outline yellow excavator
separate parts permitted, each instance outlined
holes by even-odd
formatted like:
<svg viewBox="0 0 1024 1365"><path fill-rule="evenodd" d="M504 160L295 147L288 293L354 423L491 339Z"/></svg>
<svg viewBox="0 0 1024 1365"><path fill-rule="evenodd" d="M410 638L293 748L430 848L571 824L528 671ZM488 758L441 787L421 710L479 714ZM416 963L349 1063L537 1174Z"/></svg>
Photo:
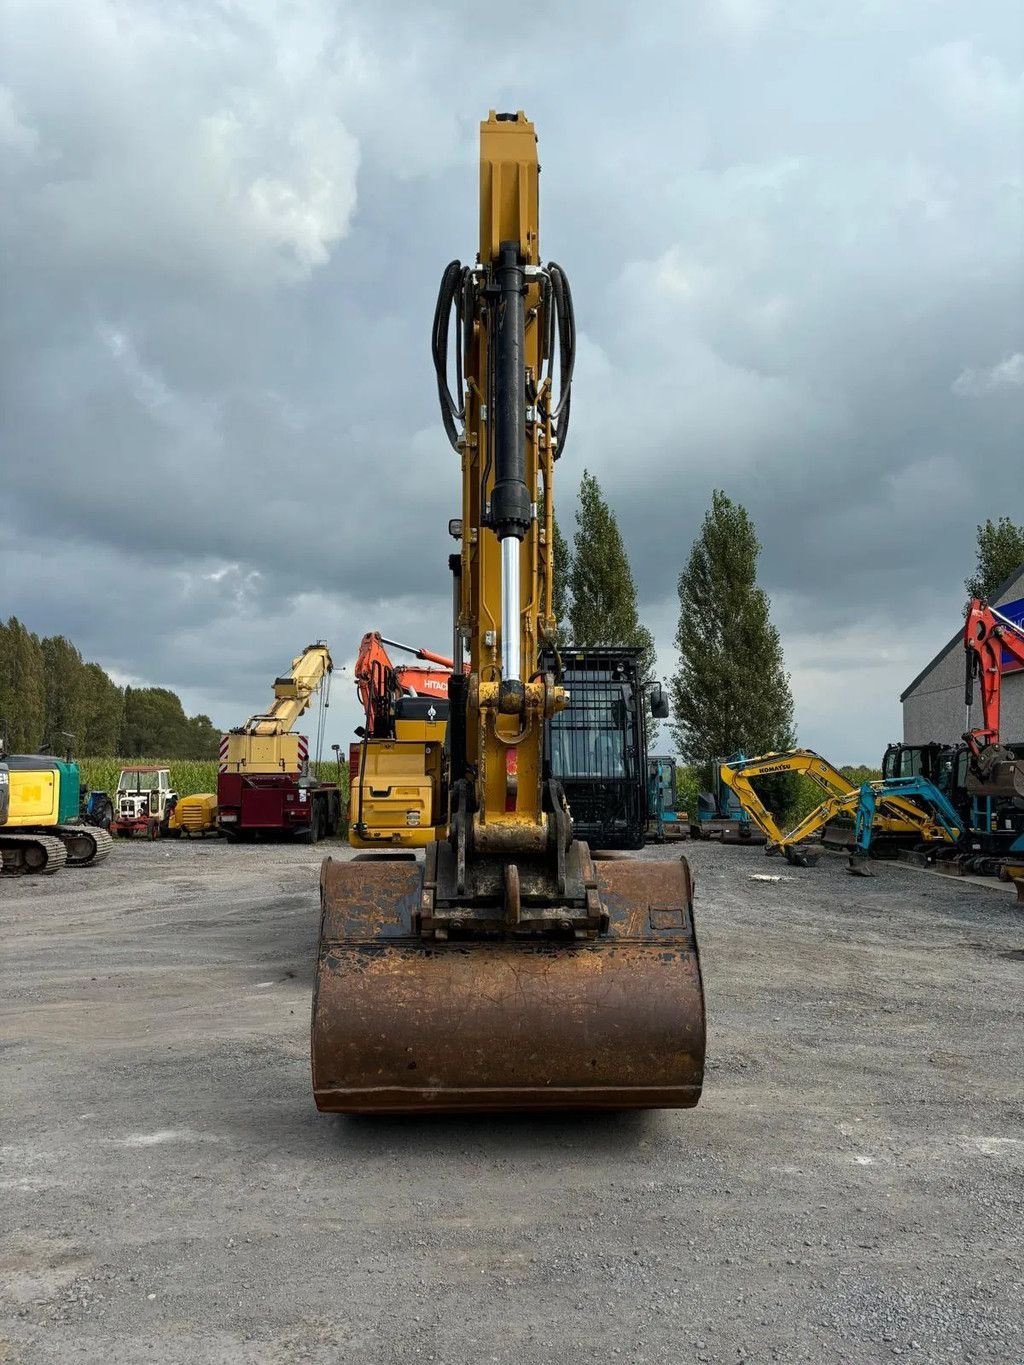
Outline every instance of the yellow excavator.
<svg viewBox="0 0 1024 1365"><path fill-rule="evenodd" d="M541 263L538 233L538 166L535 129L523 113L492 114L481 126L479 254L474 265L453 261L444 272L434 321L433 348L443 422L462 469L462 510L448 527L461 549L449 562L454 577L455 631L443 784L447 829L418 862L413 852L358 855L350 861L324 860L321 872L321 923L312 1012L312 1083L317 1107L336 1112L499 1111L513 1109L690 1107L700 1099L704 1070L705 1009L687 861L597 860L574 833L564 794L550 773L544 722L564 707L553 612L553 465L566 446L576 326L567 278L555 262ZM454 393L449 382L449 340L457 360Z"/></svg>
<svg viewBox="0 0 1024 1365"><path fill-rule="evenodd" d="M791 865L806 867L815 865L822 846L810 842L832 821L841 817L857 820L859 851L852 856L850 870L863 874L866 869L864 859L873 835L912 837L922 843L953 842L961 830L956 814L931 783L901 783L900 779L855 785L827 760L810 749L793 749L746 758L740 754L719 765L721 781L733 792L740 804L767 839L766 853L783 855ZM824 800L788 831L782 830L755 790L754 782L783 774L801 775L813 781L825 794Z"/></svg>

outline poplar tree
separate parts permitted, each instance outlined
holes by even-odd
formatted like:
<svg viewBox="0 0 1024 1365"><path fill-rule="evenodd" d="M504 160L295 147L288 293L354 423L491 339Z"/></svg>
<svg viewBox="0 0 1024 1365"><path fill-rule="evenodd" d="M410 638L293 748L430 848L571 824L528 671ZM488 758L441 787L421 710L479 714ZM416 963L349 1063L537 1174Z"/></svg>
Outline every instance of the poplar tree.
<svg viewBox="0 0 1024 1365"><path fill-rule="evenodd" d="M656 658L655 642L651 633L639 620L636 587L616 518L604 498L596 478L584 469L580 487L568 580L571 644L584 648L599 646L632 647L640 650L639 667L643 682L653 681ZM658 723L648 720L649 740L656 735Z"/></svg>
<svg viewBox="0 0 1024 1365"><path fill-rule="evenodd" d="M211 758L217 755L220 733L205 714L187 718L178 694L163 688L121 689L98 664L85 662L73 643L60 635L40 640L14 616L0 623L0 734L6 728L10 753L38 753L45 743L51 752L61 753L69 746L76 757L103 757L118 754L128 757Z"/></svg>
<svg viewBox="0 0 1024 1365"><path fill-rule="evenodd" d="M965 580L965 587L971 597L987 598L994 594L1005 580L1024 564L1024 525L1018 525L1005 515L994 523L990 518L977 527L977 560L974 574Z"/></svg>
<svg viewBox="0 0 1024 1365"><path fill-rule="evenodd" d="M124 696L121 688L117 686L100 666L94 663L84 664L85 679L84 722L82 733L76 736L75 753L84 756L103 756L117 754L124 717Z"/></svg>
<svg viewBox="0 0 1024 1365"><path fill-rule="evenodd" d="M44 740L52 753L62 753L69 744L82 754L89 710L88 691L91 681L79 650L63 636L45 637L41 642L45 681L45 709Z"/></svg>
<svg viewBox="0 0 1024 1365"><path fill-rule="evenodd" d="M39 640L16 617L11 616L6 624L0 623L0 726L6 726L10 752L34 752L42 742L45 713L45 677L42 651Z"/></svg>
<svg viewBox="0 0 1024 1365"><path fill-rule="evenodd" d="M557 517L553 521L553 549L554 557L553 580L553 609L561 633L568 618L569 600L568 584L571 562L569 548L560 528Z"/></svg>
<svg viewBox="0 0 1024 1365"><path fill-rule="evenodd" d="M793 700L778 630L771 622L769 597L757 584L757 564L761 547L747 510L717 489L678 585L680 612L676 641L681 663L672 680L672 729L679 751L687 762L701 767L708 782L713 761L742 749L748 756L793 747L795 740Z"/></svg>

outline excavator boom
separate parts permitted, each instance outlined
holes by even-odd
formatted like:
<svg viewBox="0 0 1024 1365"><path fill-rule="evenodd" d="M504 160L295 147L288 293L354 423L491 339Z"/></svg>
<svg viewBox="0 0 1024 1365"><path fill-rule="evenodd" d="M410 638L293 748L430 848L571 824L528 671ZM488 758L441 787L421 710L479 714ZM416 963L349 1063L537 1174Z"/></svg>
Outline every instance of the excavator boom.
<svg viewBox="0 0 1024 1365"><path fill-rule="evenodd" d="M984 600L975 598L969 603L966 615L964 635L966 666L965 701L969 711L973 701L975 679L981 683L982 725L967 732L963 736L971 755L968 788L974 795L997 796L1024 799L1024 762L1014 758L1011 752L1002 747L1000 737L1001 689L1005 655L1024 666L1024 629Z"/></svg>
<svg viewBox="0 0 1024 1365"><path fill-rule="evenodd" d="M537 136L524 114L492 114L481 126L479 251L474 265L453 261L444 272L434 320L433 353L444 427L462 470L462 514L449 525L461 549L452 559L455 641L443 783L447 798L446 835L427 845L422 865L406 855L323 865L321 881L322 924L313 1003L312 1074L318 1108L345 1112L581 1107L691 1106L700 1098L704 1060L704 1002L686 862L600 862L573 833L571 814L546 752L547 723L569 700L560 679L553 607L553 469L567 441L576 324L566 273L539 255ZM449 350L456 356L456 383L449 384Z"/></svg>

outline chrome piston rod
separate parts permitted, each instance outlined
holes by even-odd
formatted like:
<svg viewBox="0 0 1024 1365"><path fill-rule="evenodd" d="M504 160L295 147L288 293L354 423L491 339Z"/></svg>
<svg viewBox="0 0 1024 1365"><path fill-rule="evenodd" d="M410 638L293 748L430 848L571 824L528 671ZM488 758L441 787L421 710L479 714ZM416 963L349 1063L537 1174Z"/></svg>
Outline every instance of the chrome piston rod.
<svg viewBox="0 0 1024 1365"><path fill-rule="evenodd" d="M513 535L501 541L501 581L502 629L501 644L502 678L504 682L521 681L520 588L520 541Z"/></svg>

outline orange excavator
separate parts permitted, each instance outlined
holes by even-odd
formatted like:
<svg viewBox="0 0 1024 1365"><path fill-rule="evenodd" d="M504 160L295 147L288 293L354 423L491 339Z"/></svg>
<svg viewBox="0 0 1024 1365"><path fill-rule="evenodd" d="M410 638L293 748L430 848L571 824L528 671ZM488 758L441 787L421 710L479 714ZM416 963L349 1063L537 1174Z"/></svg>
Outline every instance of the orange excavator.
<svg viewBox="0 0 1024 1365"><path fill-rule="evenodd" d="M366 717L366 731L373 738L393 736L393 707L402 696L422 696L442 699L447 713L448 680L454 665L450 658L384 637L378 632L368 632L362 639L354 671L358 696ZM411 654L418 660L438 666L421 668L411 664L394 665L386 646Z"/></svg>
<svg viewBox="0 0 1024 1365"><path fill-rule="evenodd" d="M982 725L965 733L963 737L971 756L966 787L972 795L1024 798L1024 762L1002 743L1000 732L1001 686L1004 667L1010 662L1024 667L1024 629L984 600L975 598L968 605L965 622L966 681L965 700L969 712L972 705L975 679L981 681Z"/></svg>
<svg viewBox="0 0 1024 1365"><path fill-rule="evenodd" d="M358 696L364 711L365 723L355 731L360 740L349 748L349 843L358 849L422 847L437 837L437 828L442 820L442 753L448 718L448 684L454 661L428 650L406 645L370 631L362 639L354 671ZM393 663L386 646L409 653L428 667Z"/></svg>

